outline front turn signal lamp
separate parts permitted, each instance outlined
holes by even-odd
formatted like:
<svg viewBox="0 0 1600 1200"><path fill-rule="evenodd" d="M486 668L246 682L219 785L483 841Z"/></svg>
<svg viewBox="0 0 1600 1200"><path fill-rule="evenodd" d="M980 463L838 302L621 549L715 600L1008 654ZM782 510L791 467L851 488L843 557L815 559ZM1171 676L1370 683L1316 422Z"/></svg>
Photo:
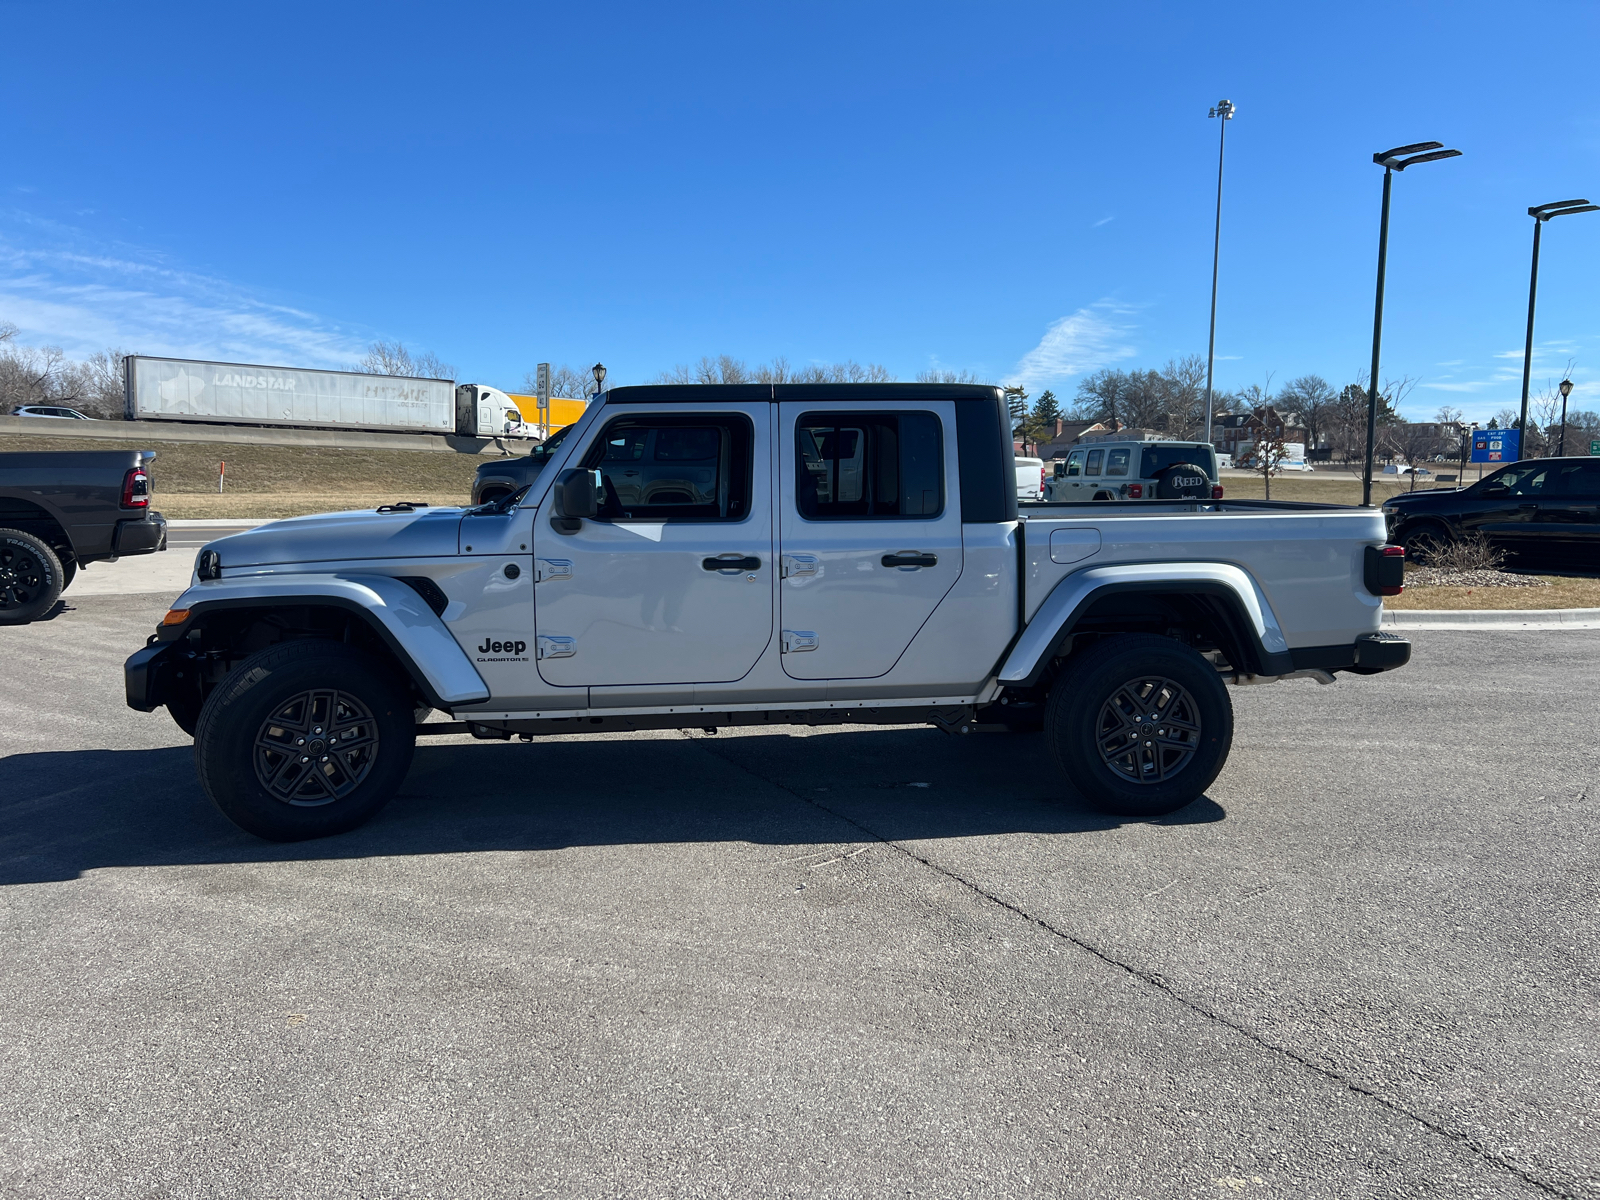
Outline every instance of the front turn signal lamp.
<svg viewBox="0 0 1600 1200"><path fill-rule="evenodd" d="M171 609L164 616L161 623L164 626L182 625L189 617L190 609Z"/></svg>

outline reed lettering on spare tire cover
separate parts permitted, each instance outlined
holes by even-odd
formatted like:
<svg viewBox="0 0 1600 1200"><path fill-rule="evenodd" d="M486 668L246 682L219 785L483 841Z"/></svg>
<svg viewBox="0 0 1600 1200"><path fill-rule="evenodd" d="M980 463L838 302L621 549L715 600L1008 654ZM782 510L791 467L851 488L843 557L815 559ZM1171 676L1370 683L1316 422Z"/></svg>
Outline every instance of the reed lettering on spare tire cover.
<svg viewBox="0 0 1600 1200"><path fill-rule="evenodd" d="M1193 498L1210 498L1211 482L1204 469L1194 463L1175 463L1162 472L1157 481L1157 497L1164 499Z"/></svg>

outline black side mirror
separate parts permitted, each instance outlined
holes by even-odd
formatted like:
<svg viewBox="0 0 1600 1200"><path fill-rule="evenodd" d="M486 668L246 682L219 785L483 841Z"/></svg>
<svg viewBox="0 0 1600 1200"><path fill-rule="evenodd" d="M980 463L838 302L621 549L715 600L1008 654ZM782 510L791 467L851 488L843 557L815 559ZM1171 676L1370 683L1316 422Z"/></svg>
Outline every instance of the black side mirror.
<svg viewBox="0 0 1600 1200"><path fill-rule="evenodd" d="M582 520L595 518L598 507L596 472L589 470L571 469L564 472L554 488L554 510L553 525L559 532L572 533L580 529Z"/></svg>

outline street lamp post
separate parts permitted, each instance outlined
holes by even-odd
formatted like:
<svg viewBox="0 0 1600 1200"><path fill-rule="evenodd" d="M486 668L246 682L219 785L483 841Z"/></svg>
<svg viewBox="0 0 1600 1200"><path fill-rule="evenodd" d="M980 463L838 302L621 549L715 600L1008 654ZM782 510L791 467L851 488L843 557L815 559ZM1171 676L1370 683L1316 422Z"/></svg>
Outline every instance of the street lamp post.
<svg viewBox="0 0 1600 1200"><path fill-rule="evenodd" d="M1212 286L1205 403L1205 439L1210 445L1213 435L1213 372L1220 247L1220 224L1226 127L1237 108L1229 99L1223 99L1208 111L1208 118L1219 118L1219 158L1214 245L1213 280Z"/></svg>
<svg viewBox="0 0 1600 1200"><path fill-rule="evenodd" d="M1568 397L1571 393L1574 385L1570 379L1564 379L1558 387L1562 398L1561 423L1561 430L1558 448L1558 456L1564 456L1564 445Z"/></svg>
<svg viewBox="0 0 1600 1200"><path fill-rule="evenodd" d="M1374 320L1373 344L1369 382L1369 407L1363 482L1363 506L1370 506L1374 455L1387 246L1392 174L1415 164L1460 156L1460 150L1444 149L1441 142L1426 142L1401 146L1374 154L1373 162L1385 167L1380 228Z"/></svg>
<svg viewBox="0 0 1600 1200"><path fill-rule="evenodd" d="M595 390L594 394L597 399L604 393L604 382L607 372L606 367L600 363L596 363L592 369L592 373L595 383Z"/></svg>
<svg viewBox="0 0 1600 1200"><path fill-rule="evenodd" d="M1592 205L1585 199L1574 199L1528 208L1528 212L1535 220L1530 277L1530 286L1519 426L1519 459L1527 457L1528 439L1527 429L1538 271L1542 225L1548 220L1558 216L1600 210L1600 205Z"/></svg>

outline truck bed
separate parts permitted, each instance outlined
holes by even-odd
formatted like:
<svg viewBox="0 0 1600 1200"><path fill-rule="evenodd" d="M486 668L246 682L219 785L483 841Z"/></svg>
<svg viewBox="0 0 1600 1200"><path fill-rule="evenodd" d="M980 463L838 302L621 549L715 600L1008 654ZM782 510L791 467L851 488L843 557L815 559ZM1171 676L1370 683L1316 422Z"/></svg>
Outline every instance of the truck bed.
<svg viewBox="0 0 1600 1200"><path fill-rule="evenodd" d="M1381 619L1381 600L1363 587L1365 547L1386 542L1385 520L1378 509L1286 501L1220 500L1216 501L1045 502L1019 504L1018 547L1023 582L1020 615L1026 625L1046 599L1070 574L1128 564L1217 563L1239 568L1250 575L1291 649L1350 641L1351 631L1378 631Z"/></svg>

